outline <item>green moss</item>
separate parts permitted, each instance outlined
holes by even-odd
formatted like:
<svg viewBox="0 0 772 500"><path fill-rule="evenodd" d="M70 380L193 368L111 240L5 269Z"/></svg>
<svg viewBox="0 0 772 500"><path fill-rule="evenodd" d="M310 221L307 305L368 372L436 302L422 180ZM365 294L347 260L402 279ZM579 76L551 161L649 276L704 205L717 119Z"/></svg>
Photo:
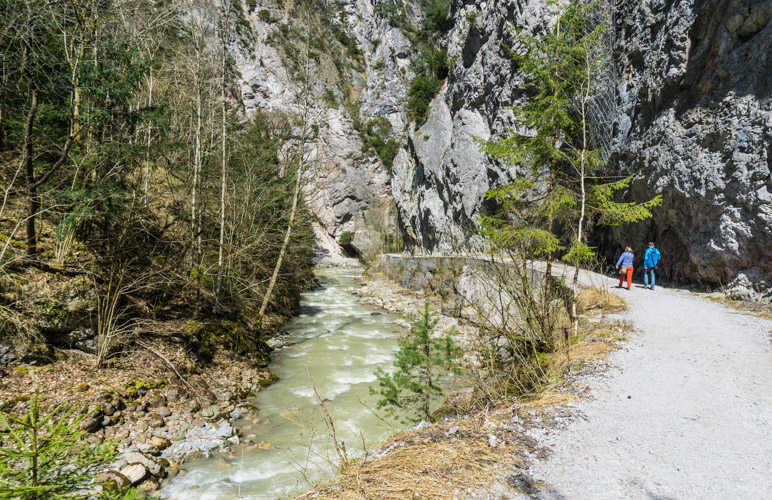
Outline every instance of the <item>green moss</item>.
<svg viewBox="0 0 772 500"><path fill-rule="evenodd" d="M4 244L10 240L10 246L17 249L22 250L26 250L27 246L25 243L16 240L4 235L0 234L0 243Z"/></svg>
<svg viewBox="0 0 772 500"><path fill-rule="evenodd" d="M262 379L256 384L263 388L273 384L279 380L279 377L274 374L270 374L266 379Z"/></svg>

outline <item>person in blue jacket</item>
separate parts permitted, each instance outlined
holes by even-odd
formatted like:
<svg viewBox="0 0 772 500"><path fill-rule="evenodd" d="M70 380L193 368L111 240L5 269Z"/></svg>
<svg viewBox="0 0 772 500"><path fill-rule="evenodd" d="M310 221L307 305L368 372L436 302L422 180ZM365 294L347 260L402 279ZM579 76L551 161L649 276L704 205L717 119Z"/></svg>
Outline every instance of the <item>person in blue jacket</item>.
<svg viewBox="0 0 772 500"><path fill-rule="evenodd" d="M658 262L660 261L661 255L659 251L655 246L653 242L649 242L647 249L644 256L644 282L645 288L654 289L655 283L655 272ZM649 285L649 276L651 282Z"/></svg>

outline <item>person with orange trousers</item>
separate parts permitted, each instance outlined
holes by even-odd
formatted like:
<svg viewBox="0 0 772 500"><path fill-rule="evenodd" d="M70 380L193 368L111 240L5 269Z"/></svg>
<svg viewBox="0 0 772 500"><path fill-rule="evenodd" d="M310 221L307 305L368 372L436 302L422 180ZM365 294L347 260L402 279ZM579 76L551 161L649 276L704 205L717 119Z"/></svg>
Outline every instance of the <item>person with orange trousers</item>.
<svg viewBox="0 0 772 500"><path fill-rule="evenodd" d="M633 267L634 255L630 247L626 247L624 252L619 258L616 264L616 267L620 272L620 279L618 287L622 289L625 274L627 278L627 289L630 290L633 272ZM620 264L623 269L620 270Z"/></svg>

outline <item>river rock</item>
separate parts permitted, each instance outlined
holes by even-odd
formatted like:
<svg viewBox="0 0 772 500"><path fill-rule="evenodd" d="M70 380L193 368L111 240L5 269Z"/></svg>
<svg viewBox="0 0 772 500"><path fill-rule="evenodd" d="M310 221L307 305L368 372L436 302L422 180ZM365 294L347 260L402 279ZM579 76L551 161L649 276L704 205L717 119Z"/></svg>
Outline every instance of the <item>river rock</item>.
<svg viewBox="0 0 772 500"><path fill-rule="evenodd" d="M87 432L94 432L101 428L103 418L100 412L87 417L81 422L80 427L83 430Z"/></svg>
<svg viewBox="0 0 772 500"><path fill-rule="evenodd" d="M157 428L164 427L165 423L164 419L159 415L155 413L151 413L147 419L147 423L150 427Z"/></svg>
<svg viewBox="0 0 772 500"><path fill-rule="evenodd" d="M146 403L148 408L158 408L166 406L167 402L165 397L156 394L151 396L147 398Z"/></svg>
<svg viewBox="0 0 772 500"><path fill-rule="evenodd" d="M201 407L198 401L194 399L190 399L187 403L186 402L184 407L186 412L190 413L194 413L198 411Z"/></svg>
<svg viewBox="0 0 772 500"><path fill-rule="evenodd" d="M162 471L162 467L156 461L149 457L141 453L137 452L132 452L125 455L125 460L130 464L140 464L144 467L153 475L160 475Z"/></svg>
<svg viewBox="0 0 772 500"><path fill-rule="evenodd" d="M168 439L160 436L154 436L150 439L150 443L156 447L160 450L164 450L170 446L172 442Z"/></svg>
<svg viewBox="0 0 772 500"><path fill-rule="evenodd" d="M127 478L127 479L132 485L136 485L143 481L149 475L149 471L140 463L133 463L121 469L120 474Z"/></svg>
<svg viewBox="0 0 772 500"><path fill-rule="evenodd" d="M165 394L166 400L169 402L176 402L180 397L180 391L177 387L173 386L166 388Z"/></svg>
<svg viewBox="0 0 772 500"><path fill-rule="evenodd" d="M149 492L153 492L157 491L160 487L158 481L154 478L150 478L139 485L137 489L140 491Z"/></svg>
<svg viewBox="0 0 772 500"><path fill-rule="evenodd" d="M226 403L230 401L236 397L235 394L230 391L226 390L221 392L217 395L217 400Z"/></svg>
<svg viewBox="0 0 772 500"><path fill-rule="evenodd" d="M218 429L214 433L214 437L221 438L228 438L234 435L235 431L228 421L222 423Z"/></svg>
<svg viewBox="0 0 772 500"><path fill-rule="evenodd" d="M167 474L169 478L175 477L178 474L179 470L178 468L174 467L169 467L167 470Z"/></svg>
<svg viewBox="0 0 772 500"><path fill-rule="evenodd" d="M146 442L147 443L141 443L136 446L141 453L153 456L161 454L159 448L150 443Z"/></svg>
<svg viewBox="0 0 772 500"><path fill-rule="evenodd" d="M94 478L94 483L100 484L109 483L113 483L114 487L121 489L131 486L132 484L131 480L127 476L115 470L111 470L101 473Z"/></svg>
<svg viewBox="0 0 772 500"><path fill-rule="evenodd" d="M201 410L201 416L205 418L210 418L214 416L221 411L219 406L217 405L211 405Z"/></svg>
<svg viewBox="0 0 772 500"><path fill-rule="evenodd" d="M172 414L168 407L164 406L162 406L155 411L156 414L162 417L168 417Z"/></svg>

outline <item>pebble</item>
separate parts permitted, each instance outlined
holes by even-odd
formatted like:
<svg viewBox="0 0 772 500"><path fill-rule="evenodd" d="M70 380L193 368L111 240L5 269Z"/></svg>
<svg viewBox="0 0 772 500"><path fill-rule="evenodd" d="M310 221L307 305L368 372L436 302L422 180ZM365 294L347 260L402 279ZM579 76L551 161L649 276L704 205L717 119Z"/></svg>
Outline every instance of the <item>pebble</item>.
<svg viewBox="0 0 772 500"><path fill-rule="evenodd" d="M214 416L218 413L220 412L220 407L217 405L212 405L205 408L200 412L202 417L206 418L210 418Z"/></svg>

